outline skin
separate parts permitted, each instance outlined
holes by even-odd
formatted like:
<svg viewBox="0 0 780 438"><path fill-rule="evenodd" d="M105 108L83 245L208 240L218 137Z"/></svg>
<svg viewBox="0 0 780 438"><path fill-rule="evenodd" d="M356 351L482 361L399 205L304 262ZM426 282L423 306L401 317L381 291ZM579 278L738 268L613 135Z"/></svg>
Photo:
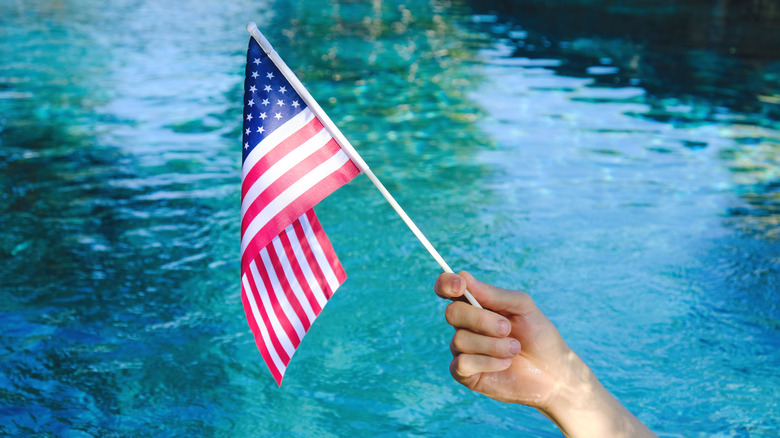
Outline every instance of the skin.
<svg viewBox="0 0 780 438"><path fill-rule="evenodd" d="M589 368L565 342L556 328L538 308L529 295L523 292L504 289L476 280L468 271L457 274L440 274L433 289L440 297L452 300L445 313L446 321L456 329L450 346L453 356L450 371L454 379L468 388L503 402L523 404L536 408L555 423L567 437L656 437L653 433L611 395L601 384ZM460 300L467 289L485 309L480 309Z"/></svg>

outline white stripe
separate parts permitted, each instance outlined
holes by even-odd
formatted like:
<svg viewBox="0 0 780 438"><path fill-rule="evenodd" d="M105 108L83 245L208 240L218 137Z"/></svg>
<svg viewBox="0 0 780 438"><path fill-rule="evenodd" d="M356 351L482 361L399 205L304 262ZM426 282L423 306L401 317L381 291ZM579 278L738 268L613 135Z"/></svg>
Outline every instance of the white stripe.
<svg viewBox="0 0 780 438"><path fill-rule="evenodd" d="M327 299L324 294L317 279L310 266L309 262L304 253L297 236L292 226L289 226L286 230L289 239L294 253L298 262L302 269L307 282L313 293L321 309L325 306Z"/></svg>
<svg viewBox="0 0 780 438"><path fill-rule="evenodd" d="M282 193L272 201L264 207L250 223L241 238L241 257L243 258L246 248L259 231L273 218L295 201L304 193L341 168L349 159L340 149L336 154L309 172L289 187Z"/></svg>
<svg viewBox="0 0 780 438"><path fill-rule="evenodd" d="M255 284L261 299L262 305L266 311L273 330L278 340L289 357L294 353L295 349L274 312L272 304L257 268L255 261L253 260L250 264L250 269L254 278Z"/></svg>
<svg viewBox="0 0 780 438"><path fill-rule="evenodd" d="M324 274L325 278L333 293L339 287L339 283L323 250L319 243L308 219L303 214L300 219L302 225L313 254Z"/></svg>
<svg viewBox="0 0 780 438"><path fill-rule="evenodd" d="M302 144L293 151L287 154L264 172L251 186L244 196L241 207L241 219L245 216L247 209L256 201L257 197L279 178L326 145L332 138L325 130L321 130L311 138Z"/></svg>
<svg viewBox="0 0 780 438"><path fill-rule="evenodd" d="M294 272L280 239L276 238L271 241L278 255L286 278L297 300L304 311L310 324L313 323L316 316L309 302L306 294L301 287Z"/></svg>
<svg viewBox="0 0 780 438"><path fill-rule="evenodd" d="M287 367L279 356L274 346L270 340L270 336L266 328L258 308L253 294L249 284L247 276L244 273L242 280L244 291L250 305L256 324L260 331L261 337L270 355L274 365L283 376Z"/></svg>
<svg viewBox="0 0 780 438"><path fill-rule="evenodd" d="M314 118L314 114L307 108L306 108L274 131L262 140L250 153L243 162L242 169L242 180L257 162L270 151L288 137L310 122Z"/></svg>
<svg viewBox="0 0 780 438"><path fill-rule="evenodd" d="M296 332L299 340L302 340L306 332L300 320L288 300L285 291L279 281L275 271L268 252L264 247L260 254L260 255L272 285L272 290L280 306L282 311L286 316L293 328ZM277 236L274 240L278 240Z"/></svg>

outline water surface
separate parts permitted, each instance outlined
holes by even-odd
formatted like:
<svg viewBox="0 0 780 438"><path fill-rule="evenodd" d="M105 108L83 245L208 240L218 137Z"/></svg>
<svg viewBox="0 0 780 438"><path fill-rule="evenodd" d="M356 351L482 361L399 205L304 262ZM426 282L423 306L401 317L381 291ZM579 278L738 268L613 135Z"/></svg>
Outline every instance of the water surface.
<svg viewBox="0 0 780 438"><path fill-rule="evenodd" d="M431 288L439 269L365 178L355 179L316 208L349 277L323 312L291 362L283 388L278 390L257 352L239 300L238 239L241 98L248 21L255 21L454 269L468 269L485 280L529 291L612 392L661 436L762 436L776 433L778 421L778 223L778 61L760 38L743 58L718 45L670 44L647 37L641 48L610 30L611 14L592 12L604 26L553 26L568 8L539 14L530 2L506 11L492 5L411 1L402 6L387 2L190 2L187 7L152 1L1 3L0 89L0 320L0 433L9 435L402 436L501 436L513 431L533 436L559 436L549 421L531 409L500 404L459 387L448 375L450 330ZM715 87L706 88L656 64L672 51Z"/></svg>

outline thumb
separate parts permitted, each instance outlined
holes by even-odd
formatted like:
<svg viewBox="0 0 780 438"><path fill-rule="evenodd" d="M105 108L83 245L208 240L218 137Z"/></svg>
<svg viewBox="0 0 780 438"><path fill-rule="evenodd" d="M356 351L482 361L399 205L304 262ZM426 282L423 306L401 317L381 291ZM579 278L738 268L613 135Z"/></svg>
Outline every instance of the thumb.
<svg viewBox="0 0 780 438"><path fill-rule="evenodd" d="M519 315L525 315L539 310L530 296L524 292L500 288L478 280L466 271L461 271L458 275L466 280L467 289L482 306L488 309L498 312L506 312Z"/></svg>

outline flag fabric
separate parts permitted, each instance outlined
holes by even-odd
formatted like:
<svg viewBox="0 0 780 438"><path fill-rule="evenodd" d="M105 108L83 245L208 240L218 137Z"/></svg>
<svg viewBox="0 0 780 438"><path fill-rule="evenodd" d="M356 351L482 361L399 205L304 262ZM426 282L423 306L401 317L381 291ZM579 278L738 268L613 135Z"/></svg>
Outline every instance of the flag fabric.
<svg viewBox="0 0 780 438"><path fill-rule="evenodd" d="M280 385L290 359L311 325L335 290L345 281L346 275L312 207L360 173L358 169L256 41L250 37L245 78L241 207L241 296L247 318L258 348L276 382Z"/></svg>

